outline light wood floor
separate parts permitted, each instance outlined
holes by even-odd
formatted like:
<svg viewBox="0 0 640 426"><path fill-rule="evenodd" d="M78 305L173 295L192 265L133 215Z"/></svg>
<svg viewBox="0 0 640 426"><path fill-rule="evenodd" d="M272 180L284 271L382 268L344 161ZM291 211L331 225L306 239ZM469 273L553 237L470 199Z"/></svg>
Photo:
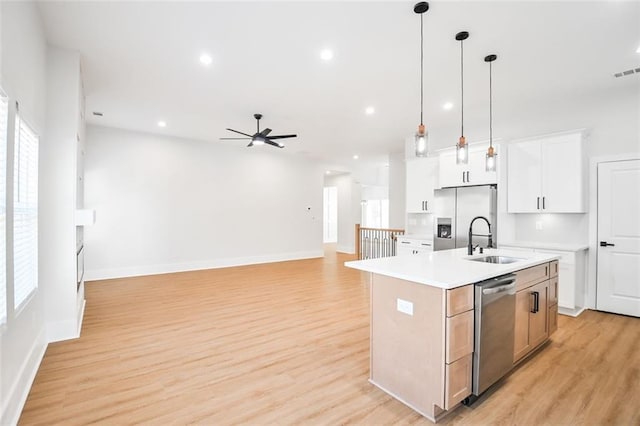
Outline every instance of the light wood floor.
<svg viewBox="0 0 640 426"><path fill-rule="evenodd" d="M86 287L87 306L81 339L50 344L22 415L19 424L190 424L427 424L431 423L368 383L369 328L367 275L341 266L350 256L329 254L327 258L88 283ZM466 425L562 425L640 425L640 319L589 311L575 319L562 316L552 342L501 382L499 388L482 397L473 408L462 407L442 423Z"/></svg>

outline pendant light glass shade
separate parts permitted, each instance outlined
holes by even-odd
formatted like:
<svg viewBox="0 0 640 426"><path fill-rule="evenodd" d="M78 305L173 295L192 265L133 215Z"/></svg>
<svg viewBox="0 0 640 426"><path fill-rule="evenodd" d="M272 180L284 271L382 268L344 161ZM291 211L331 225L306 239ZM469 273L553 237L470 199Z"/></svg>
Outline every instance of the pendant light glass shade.
<svg viewBox="0 0 640 426"><path fill-rule="evenodd" d="M428 136L425 126L422 124L418 126L418 130L415 136L415 155L418 157L423 157L427 156L429 151Z"/></svg>
<svg viewBox="0 0 640 426"><path fill-rule="evenodd" d="M469 37L469 32L463 31L456 34L455 39L460 42L461 53L460 54L461 68L460 66L461 75L461 135L457 144L456 145L456 164L468 164L469 159L468 146L464 133L464 64L463 41Z"/></svg>
<svg viewBox="0 0 640 426"><path fill-rule="evenodd" d="M492 144L492 62L497 59L497 55L487 55L484 60L489 63L489 98L490 102L489 109L489 114L490 146L486 152L485 167L486 171L496 171L497 154Z"/></svg>
<svg viewBox="0 0 640 426"><path fill-rule="evenodd" d="M428 155L430 149L429 148L428 134L423 123L423 100L424 96L423 83L424 57L423 46L424 42L423 37L423 15L429 8L429 2L419 2L414 5L414 12L420 15L420 123L417 131L415 135L415 155L418 157L424 157Z"/></svg>

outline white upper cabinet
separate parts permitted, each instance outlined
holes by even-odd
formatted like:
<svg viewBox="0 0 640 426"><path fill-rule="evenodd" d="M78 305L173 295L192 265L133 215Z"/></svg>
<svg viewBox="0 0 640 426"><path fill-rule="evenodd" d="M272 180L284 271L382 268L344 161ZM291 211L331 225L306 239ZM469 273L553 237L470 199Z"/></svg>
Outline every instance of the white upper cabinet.
<svg viewBox="0 0 640 426"><path fill-rule="evenodd" d="M582 131L566 134L546 137L537 139L511 143L508 147L508 213L581 213L585 212L583 142Z"/></svg>
<svg viewBox="0 0 640 426"><path fill-rule="evenodd" d="M444 151L440 154L440 164L439 181L440 187L452 187L493 184L497 183L496 172L487 172L485 168L485 155L487 151L488 144L469 145L469 159L468 164L456 165L456 155L455 148Z"/></svg>
<svg viewBox="0 0 640 426"><path fill-rule="evenodd" d="M432 213L434 208L434 191L437 187L438 171L438 158L429 157L425 158L407 160L406 165L406 209L407 213Z"/></svg>

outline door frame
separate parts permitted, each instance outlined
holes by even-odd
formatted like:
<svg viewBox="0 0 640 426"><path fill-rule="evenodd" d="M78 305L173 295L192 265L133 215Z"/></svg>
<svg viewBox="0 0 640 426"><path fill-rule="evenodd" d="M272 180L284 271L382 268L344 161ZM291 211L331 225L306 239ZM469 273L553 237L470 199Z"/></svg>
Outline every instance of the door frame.
<svg viewBox="0 0 640 426"><path fill-rule="evenodd" d="M634 153L630 153L611 155L592 157L590 160L589 171L589 208L588 212L589 218L589 238L588 242L589 246L588 259L588 279L586 291L585 307L591 309L596 309L597 277L597 263L598 241L598 172L598 165L601 163L636 160L640 160L640 151Z"/></svg>

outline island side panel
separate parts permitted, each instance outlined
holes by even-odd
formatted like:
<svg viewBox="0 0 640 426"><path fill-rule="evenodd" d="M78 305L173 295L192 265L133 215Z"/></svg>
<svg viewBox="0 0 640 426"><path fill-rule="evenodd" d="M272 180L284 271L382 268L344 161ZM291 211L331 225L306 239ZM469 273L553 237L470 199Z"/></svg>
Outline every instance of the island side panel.
<svg viewBox="0 0 640 426"><path fill-rule="evenodd" d="M371 365L370 378L371 382L404 402L424 415L433 419L437 414L434 405L444 406L444 315L444 289L424 285L372 273L371 286ZM398 310L398 299L405 302L405 310L412 309L412 315Z"/></svg>

